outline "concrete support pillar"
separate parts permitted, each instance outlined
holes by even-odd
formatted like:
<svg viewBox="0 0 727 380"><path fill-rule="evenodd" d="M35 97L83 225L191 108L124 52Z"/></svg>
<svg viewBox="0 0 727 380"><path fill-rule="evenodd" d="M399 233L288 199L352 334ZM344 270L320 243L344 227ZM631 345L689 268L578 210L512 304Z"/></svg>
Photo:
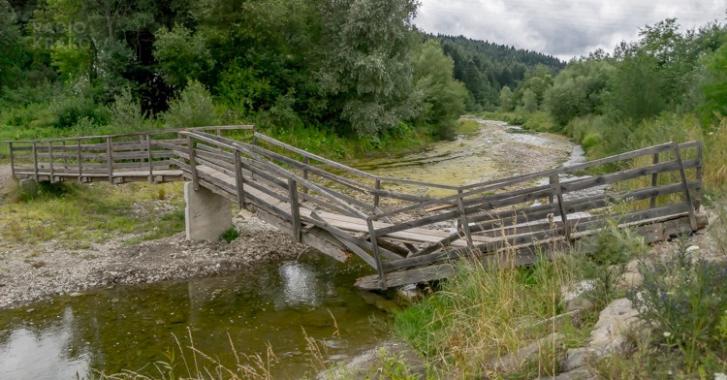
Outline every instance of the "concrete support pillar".
<svg viewBox="0 0 727 380"><path fill-rule="evenodd" d="M227 199L205 188L201 187L195 191L192 182L185 182L184 187L184 195L186 204L185 211L185 225L186 239L194 241L215 241L219 239L221 234L233 226L232 219L231 204Z"/></svg>

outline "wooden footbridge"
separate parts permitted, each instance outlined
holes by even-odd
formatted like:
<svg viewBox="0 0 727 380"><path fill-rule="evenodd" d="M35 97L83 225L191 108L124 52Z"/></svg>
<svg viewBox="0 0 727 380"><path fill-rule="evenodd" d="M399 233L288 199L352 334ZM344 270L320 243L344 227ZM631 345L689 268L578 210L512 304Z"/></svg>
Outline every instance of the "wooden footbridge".
<svg viewBox="0 0 727 380"><path fill-rule="evenodd" d="M254 130L254 126L222 126L113 135L9 142L12 172L16 178L43 181L106 181L117 184L132 181L163 182L185 180L196 190L208 191L253 211L263 219L292 234L294 239L341 260L355 254L377 273L358 279L357 286L367 289L380 289L444 278L454 274L454 260L472 258L483 260L515 260L519 265L533 262L537 252L554 252L611 225L634 228L650 243L698 230L706 225L706 218L698 213L702 191L702 146L700 142L666 143L580 164L479 183L457 186L378 176L299 149Z"/></svg>

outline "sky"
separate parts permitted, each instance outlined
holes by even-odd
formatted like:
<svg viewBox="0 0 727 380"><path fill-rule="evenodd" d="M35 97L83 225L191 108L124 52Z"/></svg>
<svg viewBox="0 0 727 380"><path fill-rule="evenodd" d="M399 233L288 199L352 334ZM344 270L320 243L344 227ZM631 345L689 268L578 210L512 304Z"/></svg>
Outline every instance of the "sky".
<svg viewBox="0 0 727 380"><path fill-rule="evenodd" d="M420 0L421 4L414 22L419 29L428 32L470 37L551 54L564 60L583 55L600 48L610 52L622 41L632 41L637 39L639 28L675 16L684 30L716 20L724 22L727 0Z"/></svg>

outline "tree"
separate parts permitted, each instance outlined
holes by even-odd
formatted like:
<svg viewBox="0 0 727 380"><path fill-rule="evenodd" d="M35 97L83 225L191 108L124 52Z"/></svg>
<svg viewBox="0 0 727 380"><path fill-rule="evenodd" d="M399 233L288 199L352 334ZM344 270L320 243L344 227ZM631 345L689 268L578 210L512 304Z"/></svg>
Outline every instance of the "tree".
<svg viewBox="0 0 727 380"><path fill-rule="evenodd" d="M154 46L154 56L159 63L159 68L167 82L176 87L182 87L190 80L198 80L201 76L212 68L214 62L201 34L194 34L186 27L176 24L172 30L163 27L159 29L155 35L156 39Z"/></svg>
<svg viewBox="0 0 727 380"><path fill-rule="evenodd" d="M453 61L443 53L439 43L435 40L428 40L423 43L415 54L413 61L414 91L417 102L418 115L414 120L434 127L435 134L441 138L449 138L454 136L454 122L464 111L464 105L468 95L466 89L462 83L453 78Z"/></svg>
<svg viewBox="0 0 727 380"><path fill-rule="evenodd" d="M544 97L544 105L558 125L564 126L571 120L577 117L599 112L603 103L603 98L607 91L613 70L612 64L607 61L596 58L573 62L556 76L552 87L547 90Z"/></svg>
<svg viewBox="0 0 727 380"><path fill-rule="evenodd" d="M700 112L703 120L706 125L712 124L716 118L727 116L727 38L723 44L713 55L706 59L706 63L708 74L707 78L702 86L704 93L704 103L700 108Z"/></svg>
<svg viewBox="0 0 727 380"><path fill-rule="evenodd" d="M522 100L523 109L528 113L532 113L538 110L538 103L537 96L534 91L530 89L526 89L523 93Z"/></svg>
<svg viewBox="0 0 727 380"><path fill-rule="evenodd" d="M16 21L16 15L9 3L5 0L0 0L0 91L4 87L17 86L20 75L22 60L24 53L21 38L21 33Z"/></svg>
<svg viewBox="0 0 727 380"><path fill-rule="evenodd" d="M508 86L503 86L499 94L500 109L507 112L512 110L514 105L513 93Z"/></svg>
<svg viewBox="0 0 727 380"><path fill-rule="evenodd" d="M321 4L323 24L321 53L324 57L318 73L320 87L328 100L329 110L334 113L339 113L349 129L359 135L377 134L397 126L400 120L411 118L414 114L411 101L412 85L411 54L413 41L411 20L417 5L416 0L355 0L351 1L323 0Z"/></svg>
<svg viewBox="0 0 727 380"><path fill-rule="evenodd" d="M166 125L175 128L181 128L196 127L214 125L216 121L214 105L211 94L201 83L195 80L191 80L177 98L173 99L170 103L169 110L162 115Z"/></svg>

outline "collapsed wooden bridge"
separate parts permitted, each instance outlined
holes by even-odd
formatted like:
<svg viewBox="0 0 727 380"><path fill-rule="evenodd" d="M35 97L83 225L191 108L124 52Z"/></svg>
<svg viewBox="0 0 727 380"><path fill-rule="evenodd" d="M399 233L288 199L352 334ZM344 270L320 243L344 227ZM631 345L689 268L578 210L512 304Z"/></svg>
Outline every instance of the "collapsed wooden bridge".
<svg viewBox="0 0 727 380"><path fill-rule="evenodd" d="M253 126L219 126L115 135L8 142L12 171L15 178L42 181L106 181L116 184L132 181L188 181L194 190L210 192L253 211L263 219L292 234L294 239L342 261L354 254L376 270L376 274L360 278L356 286L367 289L381 289L444 278L454 274L453 260L469 258L484 260L514 259L519 265L533 262L538 252L553 252L612 225L638 230L649 243L698 230L706 225L706 218L699 213L702 191L702 143L665 143L585 163L491 181L457 186L378 176L299 149L256 131Z"/></svg>

